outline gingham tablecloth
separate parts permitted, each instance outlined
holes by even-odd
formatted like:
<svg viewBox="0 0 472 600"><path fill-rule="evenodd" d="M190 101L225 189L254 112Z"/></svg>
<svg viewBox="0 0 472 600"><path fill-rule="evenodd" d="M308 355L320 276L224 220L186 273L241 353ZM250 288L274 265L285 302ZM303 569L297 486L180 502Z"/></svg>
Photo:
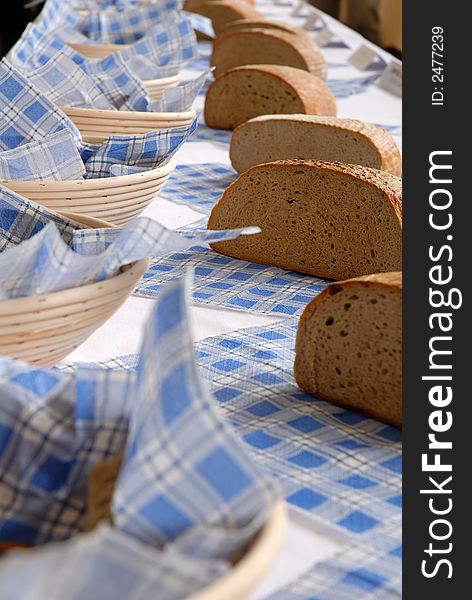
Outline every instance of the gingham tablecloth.
<svg viewBox="0 0 472 600"><path fill-rule="evenodd" d="M391 599L400 597L400 554L399 533L401 529L399 510L399 441L390 430L369 420L358 423L339 423L353 433L342 438L347 442L363 444L357 430L362 430L376 447L385 450L385 465L378 467L382 460L364 463L358 468L339 476L337 486L345 492L346 505L328 501L322 502L317 494L327 496L320 483L310 491L304 491L312 480L305 467L315 460L306 453L317 454L310 445L312 438L303 428L309 426L300 420L299 446L285 448L278 463L278 442L266 452L256 446L271 443L263 425L277 420L281 415L279 407L268 398L274 385L293 385L293 383L273 383L273 373L259 372L267 381L253 382L259 394L248 412L232 411L231 393L237 394L237 386L221 383L221 377L231 380L234 365L223 362L230 356L237 360L230 347L221 350L221 366L203 365L214 357L219 344L234 345L234 340L252 341L257 332L271 334L295 327L286 315L269 310L258 314L224 302L224 308L199 304L192 307L194 337L199 341L200 361L215 386L220 386L220 396L227 399L230 418L237 426L249 428L244 433L262 462L284 469L291 464L292 474L298 473L286 494L292 507L292 520L286 545L279 560L252 599L295 600ZM173 178L163 196L144 213L171 228L186 228L206 215L221 189L234 175L230 168L228 153L229 132L211 130L202 125L196 134L176 155L181 178ZM326 15L324 21L334 34L329 44L322 49L328 63L328 81L337 99L339 116L366 120L389 129L401 148L401 100L375 86L379 71L360 71L347 63L348 58L362 43L373 47L386 62L392 58L367 42L360 36ZM118 357L137 353L144 322L152 307L151 299L137 296L130 298L118 313L86 342L66 359L67 363L81 361L90 362L111 361L119 366ZM277 5L268 0L256 0L256 7L268 17L301 26L307 16L290 17L295 0L285 0ZM202 59L184 72L190 76L207 65L208 43L199 43ZM383 500L374 506L365 506L365 498L380 487L384 491ZM192 178L192 173L198 173L200 190L190 190L185 181ZM318 456L319 479L326 466L325 446ZM331 524L337 520L342 523L328 530L322 527L323 521ZM235 330L263 326L267 329L240 332L235 334ZM319 515L319 519L306 520L300 512ZM203 107L203 94L196 101L197 110ZM319 428L319 436L334 429ZM388 473L393 484L385 487L385 483ZM213 184L215 174L221 181L218 187ZM219 378L210 374L221 368ZM345 458L356 450L347 448ZM390 519L385 519L385 510L389 510ZM296 405L286 410L299 410ZM298 414L293 421L304 417ZM301 310L297 304L295 315ZM383 469L383 480L378 469ZM366 433L365 426L373 428Z"/></svg>

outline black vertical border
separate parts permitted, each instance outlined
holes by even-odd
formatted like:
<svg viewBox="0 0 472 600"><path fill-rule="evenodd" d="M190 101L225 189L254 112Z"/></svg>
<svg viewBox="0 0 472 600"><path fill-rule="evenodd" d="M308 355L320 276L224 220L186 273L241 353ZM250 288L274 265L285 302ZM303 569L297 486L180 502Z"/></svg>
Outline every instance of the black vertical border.
<svg viewBox="0 0 472 600"><path fill-rule="evenodd" d="M472 266L472 172L471 123L472 101L469 90L472 82L472 32L467 3L450 0L404 0L403 5L403 77L403 113L404 199L403 203L404 243L403 273L404 281L404 379L403 576L403 597L407 599L448 600L472 597L469 581L472 576L472 552L469 541L472 536L472 413L472 327L470 313ZM432 384L421 380L426 375L429 361L429 340L432 334L428 321L429 315L434 311L429 304L429 271L432 265L428 255L430 244L437 248L446 243L446 233L436 232L429 227L429 195L433 188L429 181L429 158L431 151L452 150L453 184L447 188L453 192L451 242L454 258L450 264L453 269L453 287L459 288L464 296L461 309L453 310L452 375L453 400L448 408L453 414L452 430L441 435L443 440L452 440L453 450L441 453L444 462L452 461L452 495L435 496L444 500L452 497L453 509L447 517L453 528L451 538L443 542L431 540L428 527L435 517L428 511L429 496L420 494L420 490L430 488L428 477L421 469L421 455L427 451L429 429L428 418L433 408L428 401L428 391ZM432 83L432 28L436 26L444 27L444 106L431 106L431 95L436 84ZM421 574L422 560L429 559L429 568L442 558L450 559L452 566L452 578L448 579L449 568L443 565L435 577L428 579ZM424 551L431 543L442 550L452 542L452 552L430 558Z"/></svg>

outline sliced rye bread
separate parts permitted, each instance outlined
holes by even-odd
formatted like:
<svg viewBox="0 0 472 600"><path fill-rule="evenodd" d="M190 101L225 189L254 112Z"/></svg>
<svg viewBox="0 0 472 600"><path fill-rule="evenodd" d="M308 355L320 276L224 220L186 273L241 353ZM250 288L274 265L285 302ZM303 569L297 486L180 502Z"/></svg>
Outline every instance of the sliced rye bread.
<svg viewBox="0 0 472 600"><path fill-rule="evenodd" d="M226 191L213 209L208 222L208 228L217 230L254 225L262 229L261 233L232 241L216 243L211 246L219 252L236 258L332 279L344 279L375 273L401 270L402 252L402 220L401 179L390 174L361 166L315 161L280 161L256 166L243 173Z"/></svg>
<svg viewBox="0 0 472 600"><path fill-rule="evenodd" d="M380 127L357 120L308 115L265 115L254 118L239 126L232 135L230 150L230 156L233 167L240 173L255 165L280 160L300 159L307 160L337 161L345 163L362 165L391 173L397 176L401 175L401 155L391 134Z"/></svg>
<svg viewBox="0 0 472 600"><path fill-rule="evenodd" d="M288 33L310 41L313 45L317 46L314 41L308 34L307 31L301 28L284 24L280 22L263 19L240 19L229 23L220 34L223 35L230 32L243 30L260 29L276 30Z"/></svg>
<svg viewBox="0 0 472 600"><path fill-rule="evenodd" d="M362 411L382 421L401 428L402 424L402 272L393 272L362 277L332 284L310 302L301 316L297 333L294 372L297 384L304 391L345 407Z"/></svg>
<svg viewBox="0 0 472 600"><path fill-rule="evenodd" d="M214 43L211 59L211 63L215 68L216 77L231 69L239 66L257 64L272 64L289 66L307 71L323 79L326 75L326 63L324 57L314 44L284 31L261 29L251 29L226 33L218 36Z"/></svg>
<svg viewBox="0 0 472 600"><path fill-rule="evenodd" d="M297 113L336 116L336 102L329 89L322 80L309 72L291 67L274 65L250 65L229 70L211 84L206 94L204 112L207 126L219 129L232 129L254 117L265 114L286 114Z"/></svg>
<svg viewBox="0 0 472 600"><path fill-rule="evenodd" d="M226 27L228 23L245 18L253 18L260 19L264 16L248 3L243 0L222 0L218 1L209 1L211 2L202 1L193 6L191 12L200 14L211 19L216 36Z"/></svg>

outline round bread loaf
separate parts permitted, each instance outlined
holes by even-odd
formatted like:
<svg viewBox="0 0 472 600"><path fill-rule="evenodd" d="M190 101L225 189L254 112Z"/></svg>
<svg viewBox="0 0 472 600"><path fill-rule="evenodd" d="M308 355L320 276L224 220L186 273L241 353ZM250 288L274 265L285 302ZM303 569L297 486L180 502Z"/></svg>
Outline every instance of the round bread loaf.
<svg viewBox="0 0 472 600"><path fill-rule="evenodd" d="M229 70L239 66L255 64L272 64L289 66L307 71L321 78L326 78L326 64L322 55L315 45L303 38L300 39L292 34L274 29L251 29L230 32L218 36L213 46L211 63L215 68L216 77Z"/></svg>
<svg viewBox="0 0 472 600"><path fill-rule="evenodd" d="M259 19L263 18L262 14L249 4L243 0L234 0L204 1L200 0L200 2L195 4L190 11L199 14L211 19L215 34L218 35L230 22L246 18L254 18Z"/></svg>
<svg viewBox="0 0 472 600"><path fill-rule="evenodd" d="M252 65L231 69L218 78L210 85L206 94L204 112L207 126L219 129L232 129L254 117L266 114L289 114L296 113L336 116L336 102L329 89L322 80L309 72L291 67L274 65Z"/></svg>
<svg viewBox="0 0 472 600"><path fill-rule="evenodd" d="M215 250L236 258L332 279L344 279L376 272L400 271L402 263L402 210L401 179L388 173L353 165L315 161L280 161L256 166L243 173L226 191L213 209L208 222L208 228L217 230L259 225L261 233L231 241L212 244Z"/></svg>
<svg viewBox="0 0 472 600"><path fill-rule="evenodd" d="M264 115L249 120L238 127L231 137L230 156L233 167L240 173L255 165L280 160L294 159L332 161L361 165L389 172L397 176L401 175L401 155L391 134L380 127L357 120L308 115Z"/></svg>
<svg viewBox="0 0 472 600"><path fill-rule="evenodd" d="M294 372L297 384L304 391L345 407L363 411L377 419L398 427L402 427L402 276L401 271L367 276L331 284L310 302L301 316L297 333Z"/></svg>

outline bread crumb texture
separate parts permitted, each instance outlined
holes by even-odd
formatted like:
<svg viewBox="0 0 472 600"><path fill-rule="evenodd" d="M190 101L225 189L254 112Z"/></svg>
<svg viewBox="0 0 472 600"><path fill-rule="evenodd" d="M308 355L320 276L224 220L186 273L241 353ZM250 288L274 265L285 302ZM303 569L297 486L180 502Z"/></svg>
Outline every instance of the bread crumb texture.
<svg viewBox="0 0 472 600"><path fill-rule="evenodd" d="M375 418L398 427L402 427L402 293L401 272L396 272L369 276L332 284L309 304L301 317L297 334L294 372L297 383L304 391L348 408L362 411Z"/></svg>
<svg viewBox="0 0 472 600"><path fill-rule="evenodd" d="M316 161L280 161L256 166L243 173L226 191L211 213L208 226L211 230L256 225L262 229L262 233L212 245L215 250L233 257L332 279L345 279L380 272L398 271L402 267L401 180L393 175L364 167Z"/></svg>

